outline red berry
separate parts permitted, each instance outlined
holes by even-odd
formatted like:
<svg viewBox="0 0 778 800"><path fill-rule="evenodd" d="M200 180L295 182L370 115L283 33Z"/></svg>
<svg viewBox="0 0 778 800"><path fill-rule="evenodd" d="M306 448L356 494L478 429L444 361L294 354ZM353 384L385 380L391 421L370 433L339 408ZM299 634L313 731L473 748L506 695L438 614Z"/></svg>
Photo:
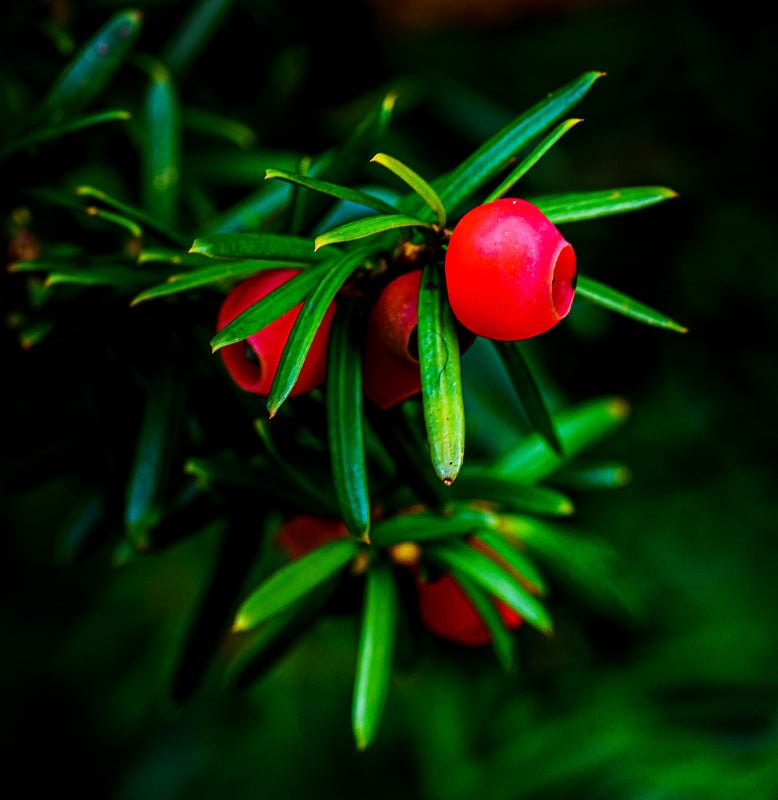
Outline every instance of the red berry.
<svg viewBox="0 0 778 800"><path fill-rule="evenodd" d="M416 270L399 275L387 284L371 310L368 320L364 353L363 384L365 395L384 410L420 392L421 386L416 335L418 320L418 299L421 270Z"/></svg>
<svg viewBox="0 0 778 800"><path fill-rule="evenodd" d="M422 269L416 269L400 275L388 283L371 310L368 320L364 353L363 384L365 395L382 409L385 410L421 392L421 380L418 356L417 330L418 324L418 300ZM460 332L460 352L464 352L472 345L474 338L470 332Z"/></svg>
<svg viewBox="0 0 778 800"><path fill-rule="evenodd" d="M223 347L219 351L226 367L232 378L242 389L264 397L268 396L285 345L295 321L302 307L301 303L243 341ZM260 272L234 287L226 297L219 311L217 322L219 331L242 312L299 273L297 269L272 269ZM309 393L325 380L326 373L327 344L335 308L333 303L327 311L313 341L291 395Z"/></svg>
<svg viewBox="0 0 778 800"><path fill-rule="evenodd" d="M493 636L460 585L450 573L446 573L432 581L419 581L417 585L421 618L424 624L431 632L440 637L465 646L478 646L490 643ZM524 619L514 610L498 599L493 600L507 628L512 629L518 627Z"/></svg>
<svg viewBox="0 0 778 800"><path fill-rule="evenodd" d="M446 573L431 581L423 580L419 574L416 581L421 619L427 628L438 636L465 646L477 646L491 643L492 634L484 622L460 585L450 573ZM523 617L516 611L498 598L491 599L498 610L505 626L511 630L516 628L523 623ZM468 543L474 548L493 558L499 560L492 550L473 537Z"/></svg>
<svg viewBox="0 0 778 800"><path fill-rule="evenodd" d="M291 517L285 521L276 535L275 540L277 544L286 554L290 559L295 560L301 558L319 547L337 539L350 537L345 523L341 519L322 517L311 515L301 514Z"/></svg>
<svg viewBox="0 0 778 800"><path fill-rule="evenodd" d="M551 221L534 205L522 199L502 198L476 207L464 214L452 231L445 258L445 272L449 301L455 317L473 333L490 339L514 341L533 337L550 329L569 313L575 292L576 260L574 250Z"/></svg>

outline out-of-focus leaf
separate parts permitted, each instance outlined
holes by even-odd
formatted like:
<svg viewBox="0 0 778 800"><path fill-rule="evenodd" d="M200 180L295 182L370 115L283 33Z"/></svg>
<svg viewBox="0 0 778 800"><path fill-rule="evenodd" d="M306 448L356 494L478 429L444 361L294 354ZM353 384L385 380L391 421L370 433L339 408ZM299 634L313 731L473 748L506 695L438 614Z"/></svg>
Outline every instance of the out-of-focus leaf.
<svg viewBox="0 0 778 800"><path fill-rule="evenodd" d="M688 329L676 321L640 302L595 280L578 275L576 294L582 298L641 323L680 333L686 333Z"/></svg>
<svg viewBox="0 0 778 800"><path fill-rule="evenodd" d="M150 80L145 99L144 129L145 141L142 150L144 204L150 215L167 227L175 228L178 218L181 163L180 153L181 128L178 92L170 72L157 62L150 68Z"/></svg>
<svg viewBox="0 0 778 800"><path fill-rule="evenodd" d="M499 598L519 613L532 625L545 634L552 633L552 621L544 605L498 564L487 556L461 540L430 543L425 549L425 554L444 569L456 571L469 578L487 592Z"/></svg>
<svg viewBox="0 0 778 800"><path fill-rule="evenodd" d="M213 267L213 263L208 257L193 253L184 252L177 248L155 247L144 247L138 255L136 261L139 265L164 264L174 267L182 267L193 270Z"/></svg>
<svg viewBox="0 0 778 800"><path fill-rule="evenodd" d="M222 640L229 631L244 583L251 570L261 542L261 536L247 536L242 524L235 520L228 524L222 520L220 527L224 527L210 578L191 620L177 660L177 665L172 679L171 694L174 702L180 704L188 701L199 687L208 669L214 660Z"/></svg>
<svg viewBox="0 0 778 800"><path fill-rule="evenodd" d="M367 570L352 706L352 727L358 750L365 750L373 742L379 728L383 714L392 672L392 662L397 628L398 596L391 563L375 563Z"/></svg>
<svg viewBox="0 0 778 800"><path fill-rule="evenodd" d="M503 519L503 531L515 537L522 547L559 580L571 586L580 594L606 612L620 611L634 614L639 612L640 599L631 581L632 577L620 562L618 554L612 546L601 538L596 538L577 530L570 530L533 517L517 516Z"/></svg>
<svg viewBox="0 0 778 800"><path fill-rule="evenodd" d="M508 165L517 152L531 143L533 139L557 121L582 99L592 86L605 73L591 71L583 74L538 102L515 120L495 134L452 171L433 183L445 207L451 212L466 201Z"/></svg>
<svg viewBox="0 0 778 800"><path fill-rule="evenodd" d="M375 151L377 142L388 124L397 94L392 90L381 101L355 128L351 137L343 146L329 150L313 159L308 174L313 177L340 185L348 184L363 167L370 154ZM288 208L294 194L292 185L281 181L266 181L261 188L212 220L208 227L209 232L236 232L263 229L281 219ZM311 193L300 199L301 206L297 212L297 219L300 230L304 230L326 211L331 199L319 193Z"/></svg>
<svg viewBox="0 0 778 800"><path fill-rule="evenodd" d="M532 198L532 202L556 224L592 219L642 209L678 196L674 190L660 186L638 186L594 191L590 192L540 196Z"/></svg>
<svg viewBox="0 0 778 800"><path fill-rule="evenodd" d="M88 206L84 210L87 215L93 218L101 220L111 225L122 229L134 238L139 239L143 236L143 231L140 225L134 221L114 212L94 206Z"/></svg>
<svg viewBox="0 0 778 800"><path fill-rule="evenodd" d="M385 167L409 186L430 208L434 213L440 226L444 227L446 223L446 209L437 193L420 175L397 159L384 153L378 153L370 160Z"/></svg>
<svg viewBox="0 0 778 800"><path fill-rule="evenodd" d="M204 268L191 270L184 273L179 273L168 276L164 283L157 284L142 291L132 299L131 305L135 305L143 301L179 293L227 281L234 281L247 278L263 270L280 267L279 262L271 261L248 260L244 261L238 261L228 261ZM307 267L306 263L285 262L282 266L302 268Z"/></svg>
<svg viewBox="0 0 778 800"><path fill-rule="evenodd" d="M362 343L364 336L364 308L360 301L346 301L338 307L330 335L326 392L327 432L335 490L342 517L350 533L360 539L368 539L370 524L370 505L365 446L362 380Z"/></svg>
<svg viewBox="0 0 778 800"><path fill-rule="evenodd" d="M59 76L43 100L41 106L40 117L57 120L83 109L99 96L109 83L134 45L142 25L143 15L138 9L118 11L87 41Z"/></svg>
<svg viewBox="0 0 778 800"><path fill-rule="evenodd" d="M319 613L337 585L337 575L320 584L299 600L261 625L244 634L247 640L239 649L226 671L225 682L230 686L234 686L239 689L247 687L267 672L299 639L316 619Z"/></svg>
<svg viewBox="0 0 778 800"><path fill-rule="evenodd" d="M405 227L424 228L431 229L433 225L422 221L415 217L402 214L386 214L388 215L372 216L346 223L328 231L318 235L315 240L315 246L317 250L328 245L351 241L383 233L392 230Z"/></svg>
<svg viewBox="0 0 778 800"><path fill-rule="evenodd" d="M72 511L68 515L58 533L55 543L55 557L59 562L69 564L74 563L85 551L101 525L107 517L106 499L103 493L97 490L91 490L77 500Z"/></svg>
<svg viewBox="0 0 778 800"><path fill-rule="evenodd" d="M196 238L188 252L216 258L245 259L274 259L280 261L303 261L314 262L330 257L330 254L316 254L312 240L308 238L274 233L222 233L208 235Z"/></svg>
<svg viewBox="0 0 778 800"><path fill-rule="evenodd" d="M257 625L285 610L346 567L359 551L359 545L355 539L348 538L335 540L320 547L299 559L279 569L257 587L240 605L233 624L233 631L244 631Z"/></svg>
<svg viewBox="0 0 778 800"><path fill-rule="evenodd" d="M316 191L347 202L353 203L383 214L397 214L397 209L380 199L360 190L353 189L317 179L312 177L275 168L266 169L266 179L277 179L287 181L296 185Z"/></svg>
<svg viewBox="0 0 778 800"><path fill-rule="evenodd" d="M135 221L143 228L154 231L175 244L183 246L188 246L190 240L186 237L169 227L165 223L144 211L113 197L101 190L89 185L81 185L75 189L76 196L89 198L99 201L128 219Z"/></svg>
<svg viewBox="0 0 778 800"><path fill-rule="evenodd" d="M216 33L233 0L200 0L195 3L189 4L185 15L163 49L162 59L169 69L177 75L182 75L187 71Z"/></svg>
<svg viewBox="0 0 778 800"><path fill-rule="evenodd" d="M166 362L157 368L149 387L145 410L137 438L133 465L127 485L124 515L125 528L128 539L138 551L148 548L150 531L157 525L163 511L164 494L178 437L186 388L186 382L180 374Z"/></svg>
<svg viewBox="0 0 778 800"><path fill-rule="evenodd" d="M275 415L294 387L316 334L327 312L344 283L364 260L365 252L361 250L354 250L331 260L327 265L318 282L306 298L287 339L272 383L267 401L268 412L271 418Z"/></svg>
<svg viewBox="0 0 778 800"><path fill-rule="evenodd" d="M298 152L283 150L268 150L263 148L258 150L240 151L229 150L212 152L196 153L191 158L190 172L206 182L237 186L248 186L255 187L262 184L267 170L272 167L291 170L299 164L301 156Z"/></svg>
<svg viewBox="0 0 778 800"><path fill-rule="evenodd" d="M563 465L553 475L554 484L563 486L576 490L588 490L620 488L629 483L632 477L631 469L626 464L609 462L593 462L589 463L575 463Z"/></svg>
<svg viewBox="0 0 778 800"><path fill-rule="evenodd" d="M493 341L493 344L498 354L519 401L532 427L545 437L548 442L557 453L561 453L561 445L557 436L552 416L545 402L541 391L529 365L523 354L520 342Z"/></svg>
<svg viewBox="0 0 778 800"><path fill-rule="evenodd" d="M230 155L246 155L245 149L253 146L256 142L257 137L255 131L239 121L211 111L193 108L188 105L181 109L181 122L183 130L194 130L200 133L223 139L245 150L243 154L230 151ZM203 175L205 169L211 176L216 172L213 164L206 165L198 165L198 174ZM193 160L209 161L214 157L212 153L193 156ZM239 176L239 182L244 182L248 180L248 176ZM251 183L256 184L253 179Z"/></svg>
<svg viewBox="0 0 778 800"><path fill-rule="evenodd" d="M397 95L396 91L392 90L384 95L378 104L371 109L354 129L352 134L343 145L333 148L313 159L308 174L312 177L328 181L335 184L350 185L363 170L365 162L376 150L392 115ZM302 230L311 224L327 210L332 200L321 194L307 194L303 199L304 205L298 210L298 220Z"/></svg>
<svg viewBox="0 0 778 800"><path fill-rule="evenodd" d="M591 400L561 411L554 416L555 426L565 454L563 458L554 452L543 437L535 433L529 435L519 444L494 461L492 468L495 472L525 485L536 483L554 472L563 462L619 427L625 420L630 410L627 402L621 397L606 396Z"/></svg>
<svg viewBox="0 0 778 800"><path fill-rule="evenodd" d="M566 516L574 513L574 505L571 499L557 490L541 486L527 485L487 467L477 466L463 469L456 483L452 488L452 492L457 498L482 500L500 504L504 508L517 511L555 516Z"/></svg>
<svg viewBox="0 0 778 800"><path fill-rule="evenodd" d="M570 119L563 122L555 128L535 146L532 150L490 194L484 200L485 204L506 195L512 188L571 128L583 120L577 119Z"/></svg>
<svg viewBox="0 0 778 800"><path fill-rule="evenodd" d="M463 464L465 440L465 417L462 388L459 341L453 315L449 306L442 277L436 264L428 264L424 268L420 285L418 307L418 342L422 399L431 460L436 474L447 485L453 484Z"/></svg>
<svg viewBox="0 0 778 800"><path fill-rule="evenodd" d="M337 505L327 492L327 487L315 487L290 465L277 459L270 461L263 457L256 457L247 462L242 461L233 455L220 454L210 457L189 458L184 464L184 472L192 476L203 489L230 487L245 489L267 501L271 501L291 510L299 508L302 503L312 513L323 515L333 515L337 513Z"/></svg>
<svg viewBox="0 0 778 800"><path fill-rule="evenodd" d="M81 266L75 265L62 265L50 271L45 282L46 286L65 284L85 286L108 286L130 292L136 291L140 286L147 282L146 277L130 268L119 265L112 265L94 264Z"/></svg>
<svg viewBox="0 0 778 800"><path fill-rule="evenodd" d="M365 410L370 427L393 462L396 473L404 485L408 486L419 501L428 507L439 508L443 505L445 488L428 467L428 452L423 423L416 425L416 419L409 419L403 404L384 410L372 403L366 403Z"/></svg>
<svg viewBox="0 0 778 800"><path fill-rule="evenodd" d="M108 110L41 127L16 138L0 147L0 160L5 158L17 152L44 142L57 139L64 135L80 131L92 127L110 122L131 120L131 112L126 110Z"/></svg>
<svg viewBox="0 0 778 800"><path fill-rule="evenodd" d="M279 219L287 206L293 194L293 186L282 182L268 182L211 220L207 226L207 231L211 233L230 233L264 229L273 222Z"/></svg>
<svg viewBox="0 0 778 800"><path fill-rule="evenodd" d="M214 352L222 347L244 340L302 302L306 297L328 274L331 264L325 263L302 271L238 315L212 338L210 344Z"/></svg>

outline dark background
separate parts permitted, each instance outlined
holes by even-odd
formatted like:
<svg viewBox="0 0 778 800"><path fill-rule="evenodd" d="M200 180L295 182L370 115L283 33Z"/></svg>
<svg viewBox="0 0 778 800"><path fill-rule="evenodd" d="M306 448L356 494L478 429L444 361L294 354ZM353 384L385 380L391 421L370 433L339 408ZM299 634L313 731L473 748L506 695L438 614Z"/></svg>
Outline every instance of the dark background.
<svg viewBox="0 0 778 800"><path fill-rule="evenodd" d="M627 423L599 452L630 465L634 480L625 488L581 497L577 514L621 552L643 601L635 624L578 611L575 594L558 601L556 641L543 648L529 643L519 676L504 677L490 654L431 648L420 665L396 675L380 735L368 753L354 753L349 720L355 625L350 617L323 620L263 682L236 698L208 689L182 709L166 699L170 672L215 551L208 534L115 571L104 554L71 567L56 560L57 533L78 489L68 465L93 449L77 389L94 369L73 346L66 360L20 349L10 329L4 335L6 434L2 471L3 757L8 785L18 778L28 793L51 783L84 796L132 799L229 797L608 798L777 798L778 744L776 589L776 316L775 219L773 137L776 109L774 37L749 3L713 11L705 2L613 2L301 4L266 2L229 5L217 34L180 82L182 101L236 118L254 129L262 146L317 151L339 140L366 104L392 85L400 86L392 152L427 177L449 168L515 114L586 70L606 72L575 111L584 119L525 179L526 195L647 184L669 185L679 197L643 212L568 226L582 272L623 290L689 326L682 336L591 309L575 309L568 324L537 344L537 356L556 387L571 401L611 393L625 396L633 410ZM75 4L10 4L4 7L0 82L8 122L43 93L64 62L45 35L47 15L64 8L72 38L82 42L120 5L95 1ZM190 3L146 2L139 50L159 52ZM48 171L78 169L65 148L24 166L36 182ZM18 164L0 185L3 215L19 205L25 179ZM19 286L8 281L3 308L8 313ZM127 72L116 91L133 91L133 77Z"/></svg>

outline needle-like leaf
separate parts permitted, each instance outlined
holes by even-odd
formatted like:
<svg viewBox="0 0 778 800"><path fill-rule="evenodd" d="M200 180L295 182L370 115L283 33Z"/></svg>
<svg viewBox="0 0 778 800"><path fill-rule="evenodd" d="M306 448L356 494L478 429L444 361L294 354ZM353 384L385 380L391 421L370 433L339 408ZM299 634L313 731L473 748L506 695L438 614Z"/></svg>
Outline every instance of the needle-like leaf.
<svg viewBox="0 0 778 800"><path fill-rule="evenodd" d="M357 748L363 751L373 742L382 718L392 672L392 660L396 635L398 604L398 595L391 563L375 563L367 571L352 707L352 725Z"/></svg>
<svg viewBox="0 0 778 800"><path fill-rule="evenodd" d="M284 611L342 570L350 563L359 550L359 543L351 538L332 541L279 569L264 581L243 601L238 609L233 625L233 631L237 632L249 629Z"/></svg>
<svg viewBox="0 0 778 800"><path fill-rule="evenodd" d="M454 483L463 463L465 440L465 419L462 387L459 342L454 320L446 295L443 279L437 266L429 263L424 269L419 290L418 315L418 341L423 409L432 463L437 476L447 485Z"/></svg>
<svg viewBox="0 0 778 800"><path fill-rule="evenodd" d="M596 280L579 275L577 289L578 296L641 323L685 334L689 329L660 312Z"/></svg>
<svg viewBox="0 0 778 800"><path fill-rule="evenodd" d="M361 301L353 300L343 303L336 314L330 335L326 392L327 432L335 490L342 517L350 533L360 539L368 539L370 525L370 504L366 461L362 382L362 344L364 333L364 310Z"/></svg>

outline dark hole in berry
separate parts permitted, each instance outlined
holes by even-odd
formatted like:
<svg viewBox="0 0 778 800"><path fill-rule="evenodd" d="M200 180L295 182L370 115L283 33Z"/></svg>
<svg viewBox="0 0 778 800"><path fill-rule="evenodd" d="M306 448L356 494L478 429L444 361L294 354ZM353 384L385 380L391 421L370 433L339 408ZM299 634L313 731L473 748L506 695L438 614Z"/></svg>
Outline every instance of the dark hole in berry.
<svg viewBox="0 0 778 800"><path fill-rule="evenodd" d="M408 349L409 353L414 360L418 361L419 357L418 340L418 327L414 327L411 332L409 337L408 344Z"/></svg>
<svg viewBox="0 0 778 800"><path fill-rule="evenodd" d="M259 360L256 353L249 342L247 340L244 344L244 356L247 362L256 367L260 366L259 365Z"/></svg>

